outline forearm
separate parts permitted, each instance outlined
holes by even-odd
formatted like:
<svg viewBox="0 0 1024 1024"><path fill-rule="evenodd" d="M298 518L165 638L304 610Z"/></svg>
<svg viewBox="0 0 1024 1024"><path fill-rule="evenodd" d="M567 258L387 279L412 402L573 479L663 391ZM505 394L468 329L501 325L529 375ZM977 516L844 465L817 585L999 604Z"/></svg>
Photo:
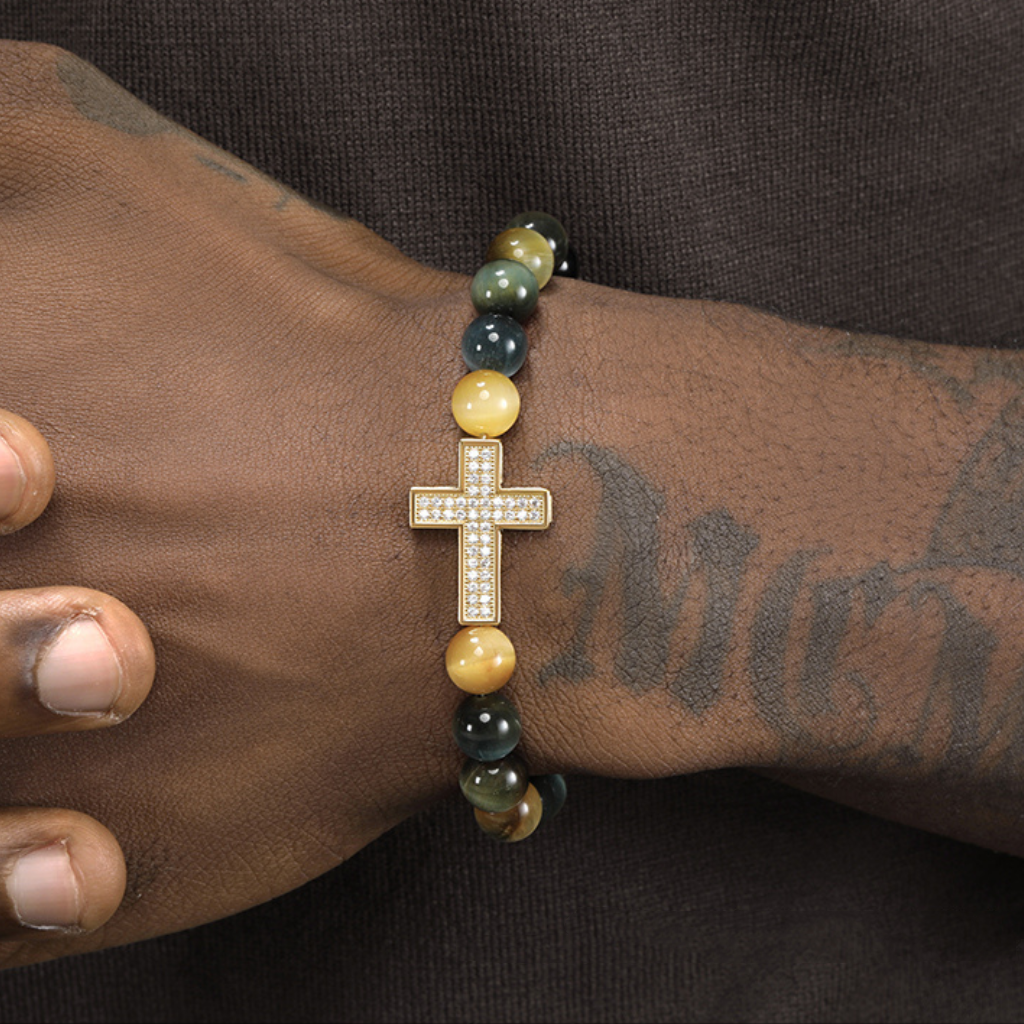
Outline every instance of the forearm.
<svg viewBox="0 0 1024 1024"><path fill-rule="evenodd" d="M768 768L816 791L961 838L1024 854L1024 831L1016 812L1024 793L1024 642L1016 621L1024 594L1024 529L1018 478L1024 459L1024 418L1018 409L1023 360L1016 354L950 349L801 327L738 307L658 300L579 285L559 285L537 323L519 435L508 441L508 478L542 475L555 494L555 524L545 537L507 537L505 622L526 648L516 696L534 723L527 735L535 760L549 767L644 776L739 764Z"/></svg>

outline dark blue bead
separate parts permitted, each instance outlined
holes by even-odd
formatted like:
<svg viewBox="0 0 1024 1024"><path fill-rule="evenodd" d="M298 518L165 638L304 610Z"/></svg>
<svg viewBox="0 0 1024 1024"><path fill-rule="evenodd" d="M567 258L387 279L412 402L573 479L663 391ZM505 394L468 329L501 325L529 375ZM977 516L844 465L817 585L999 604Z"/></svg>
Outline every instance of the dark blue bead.
<svg viewBox="0 0 1024 1024"><path fill-rule="evenodd" d="M462 353L467 366L472 370L494 370L508 377L513 376L523 365L527 351L527 337L524 329L513 318L498 314L479 316L466 329L462 338Z"/></svg>
<svg viewBox="0 0 1024 1024"><path fill-rule="evenodd" d="M579 278L579 266L577 254L574 249L570 246L567 251L567 255L561 263L557 263L553 272L553 276L559 276L571 278Z"/></svg>
<svg viewBox="0 0 1024 1024"><path fill-rule="evenodd" d="M489 694L470 696L461 703L456 712L453 722L453 733L460 750L469 758L483 762L499 760L507 756L517 746L521 733L521 722L518 712L510 701L495 691Z"/></svg>
<svg viewBox="0 0 1024 1024"><path fill-rule="evenodd" d="M564 777L558 773L540 776L535 776L530 779L531 784L536 788L541 797L543 808L542 822L547 823L555 817L565 804L567 797L567 787Z"/></svg>

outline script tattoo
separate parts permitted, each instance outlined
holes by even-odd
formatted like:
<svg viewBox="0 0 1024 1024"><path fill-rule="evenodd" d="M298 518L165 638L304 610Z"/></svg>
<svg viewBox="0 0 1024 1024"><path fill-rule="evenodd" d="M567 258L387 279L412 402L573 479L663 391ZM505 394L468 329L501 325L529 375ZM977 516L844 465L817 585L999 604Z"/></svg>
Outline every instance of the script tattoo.
<svg viewBox="0 0 1024 1024"><path fill-rule="evenodd" d="M665 601L659 574L658 518L665 501L658 491L633 467L611 451L589 444L563 444L545 453L539 461L571 457L582 458L600 478L602 487L593 557L587 565L568 569L562 585L567 595L581 589L585 594L575 633L568 649L541 669L541 682L557 676L578 681L592 675L595 669L587 653L595 615L614 567L621 567L623 630L614 665L617 677L636 692L664 685L697 715L712 707L720 698L724 661L729 649L745 561L758 544L757 538L724 511L707 513L687 525L693 556L673 595ZM698 575L703 577L705 601L699 638L686 663L675 675L667 679L671 639L677 625L683 601Z"/></svg>
<svg viewBox="0 0 1024 1024"><path fill-rule="evenodd" d="M539 680L574 682L594 676L593 633L597 612L613 591L623 614L613 659L615 678L636 693L663 687L697 717L716 705L724 692L727 655L738 647L746 653L747 676L759 717L779 738L781 763L795 763L841 749L844 767L872 770L895 764L957 779L1003 776L1024 766L1024 663L1016 684L1004 689L995 707L989 706L989 678L1000 639L951 584L951 573L980 568L1024 580L1024 400L1010 400L965 461L937 520L927 549L918 561L895 566L882 562L847 576L830 577L817 570L825 551L796 551L760 582L748 578L748 559L759 547L758 533L722 508L686 521L689 556L677 579L668 578L660 560L659 521L666 502L656 487L620 455L596 445L564 443L543 454L539 462L576 459L596 475L602 486L592 553L586 562L565 571L563 592L582 597L572 639L564 650L543 667ZM897 742L878 736L879 699L872 673L843 660L843 644L854 634L867 647L886 615L931 616L940 629L923 703ZM745 589L755 605L748 635L737 636L737 609ZM950 380L947 390L958 401L969 401L968 385ZM700 622L698 635L677 636L684 611L687 622ZM682 668L669 673L673 649L687 651ZM928 748L928 735L943 735L940 751ZM802 629L795 628L797 603L804 609ZM977 378L997 376L990 368Z"/></svg>
<svg viewBox="0 0 1024 1024"><path fill-rule="evenodd" d="M935 528L926 561L934 565L985 566L1024 578L1024 405L1019 397L1006 405L964 464Z"/></svg>

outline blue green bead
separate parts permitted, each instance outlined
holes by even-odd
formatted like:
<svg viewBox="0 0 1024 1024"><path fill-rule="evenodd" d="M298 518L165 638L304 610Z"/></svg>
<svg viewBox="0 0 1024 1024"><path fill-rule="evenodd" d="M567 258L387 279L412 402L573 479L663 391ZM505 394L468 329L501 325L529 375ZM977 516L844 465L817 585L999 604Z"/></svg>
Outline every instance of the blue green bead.
<svg viewBox="0 0 1024 1024"><path fill-rule="evenodd" d="M522 366L525 360L528 346L526 332L515 319L499 314L492 314L478 317L466 329L462 338L462 353L467 366L474 371L483 369L497 371L508 377L513 376Z"/></svg>
<svg viewBox="0 0 1024 1024"><path fill-rule="evenodd" d="M513 754L501 760L492 762L482 762L472 759L466 761L460 773L460 786L464 796L475 807L487 812L496 813L510 810L522 800L529 784L526 768L522 761Z"/></svg>
<svg viewBox="0 0 1024 1024"><path fill-rule="evenodd" d="M552 276L560 276L575 279L579 277L579 268L578 257L574 248L570 246L567 251L565 259L560 263L556 263Z"/></svg>
<svg viewBox="0 0 1024 1024"><path fill-rule="evenodd" d="M567 797L567 786L564 777L560 774L551 774L533 777L529 780L537 790L541 797L543 808L543 820L546 824L555 817L565 804Z"/></svg>
<svg viewBox="0 0 1024 1024"><path fill-rule="evenodd" d="M523 322L532 313L538 301L539 289L536 277L525 265L517 261L501 259L485 263L473 278L470 291L472 303L479 314L502 314Z"/></svg>
<svg viewBox="0 0 1024 1024"><path fill-rule="evenodd" d="M482 762L496 761L506 757L517 746L521 733L521 720L513 704L498 692L470 696L461 703L456 712L453 722L453 732L457 745L467 757Z"/></svg>
<svg viewBox="0 0 1024 1024"><path fill-rule="evenodd" d="M563 225L554 217L542 211L528 211L517 215L510 220L505 228L526 228L536 231L546 239L553 252L555 267L559 266L566 258L569 245L567 233Z"/></svg>

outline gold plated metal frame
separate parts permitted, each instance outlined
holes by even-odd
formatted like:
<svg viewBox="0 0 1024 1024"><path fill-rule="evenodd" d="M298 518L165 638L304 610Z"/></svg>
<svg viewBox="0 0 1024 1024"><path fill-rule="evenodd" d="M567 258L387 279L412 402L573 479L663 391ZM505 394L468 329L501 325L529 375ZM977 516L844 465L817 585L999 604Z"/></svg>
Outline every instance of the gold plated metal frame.
<svg viewBox="0 0 1024 1024"><path fill-rule="evenodd" d="M459 622L463 625L480 624L499 625L501 609L501 534L504 529L544 530L551 524L552 505L550 492L542 488L502 488L502 442L495 439L462 438L459 443L458 487L413 487L410 492L410 527L431 529L459 529Z"/></svg>

